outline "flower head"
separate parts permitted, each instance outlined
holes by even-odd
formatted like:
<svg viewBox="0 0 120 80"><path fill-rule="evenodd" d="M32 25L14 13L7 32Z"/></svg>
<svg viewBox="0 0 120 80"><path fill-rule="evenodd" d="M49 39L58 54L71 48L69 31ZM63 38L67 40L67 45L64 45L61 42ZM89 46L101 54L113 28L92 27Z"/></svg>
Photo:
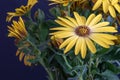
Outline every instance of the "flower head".
<svg viewBox="0 0 120 80"><path fill-rule="evenodd" d="M73 2L80 1L78 2L83 1L85 0L48 0L52 2L54 2L49 5L56 4L63 4L61 5L66 6L71 2Z"/></svg>
<svg viewBox="0 0 120 80"><path fill-rule="evenodd" d="M12 18L16 16L21 16L25 14L30 11L33 6L39 1L35 0L28 0L28 2L26 6L23 6L23 5L20 7L15 9L15 12L9 12L7 13L8 15L6 19L6 21L11 21Z"/></svg>
<svg viewBox="0 0 120 80"><path fill-rule="evenodd" d="M87 47L92 53L96 53L96 49L94 44L93 41L97 43L98 44L103 47L108 48L111 46L109 45L114 45L114 44L113 40L118 39L114 36L107 33L111 33L116 32L118 31L112 26L108 26L109 24L109 22L100 22L102 18L102 15L100 14L96 16L95 14L91 14L87 19L86 21L86 18L84 16L80 16L77 12L74 12L74 14L75 18L73 18L66 16L66 18L59 17L57 18L59 19L54 21L61 25L61 27L52 28L49 30L57 30L56 32L50 33L50 35L54 35L58 37L59 38L63 38L65 39L63 43L61 44L59 48L62 49L60 48L66 47L64 51L64 53L67 53L69 51L75 46L75 51L74 49L75 55L78 55L79 51L81 53L81 57L84 58L86 57Z"/></svg>
<svg viewBox="0 0 120 80"><path fill-rule="evenodd" d="M31 64L33 63L29 62L29 60L34 59L35 59L35 56L28 54L27 55L23 52L22 52L20 48L19 48L16 53L16 56L19 56L19 61L25 60L24 61L24 65L29 66L33 65Z"/></svg>
<svg viewBox="0 0 120 80"><path fill-rule="evenodd" d="M59 48L59 46L63 43L63 39L59 38L58 38L55 36L51 36L51 42L54 47Z"/></svg>
<svg viewBox="0 0 120 80"><path fill-rule="evenodd" d="M10 26L8 26L9 31L8 29L9 32L8 37L13 37L17 39L17 40L21 40L25 38L27 36L27 32L25 28L25 25L21 17L20 16L18 23L17 21L13 21L13 24Z"/></svg>
<svg viewBox="0 0 120 80"><path fill-rule="evenodd" d="M95 10L98 9L102 5L103 8L103 11L104 13L108 13L109 10L110 15L114 18L116 17L116 11L117 11L118 13L120 13L120 5L118 0L97 0L92 9L92 10ZM117 10L115 11L115 10Z"/></svg>

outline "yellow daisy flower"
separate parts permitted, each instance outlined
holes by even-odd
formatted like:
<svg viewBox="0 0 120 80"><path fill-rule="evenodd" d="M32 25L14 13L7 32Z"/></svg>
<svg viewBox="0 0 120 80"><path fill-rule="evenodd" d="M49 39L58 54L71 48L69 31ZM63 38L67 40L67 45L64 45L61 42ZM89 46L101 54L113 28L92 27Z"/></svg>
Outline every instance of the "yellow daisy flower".
<svg viewBox="0 0 120 80"><path fill-rule="evenodd" d="M103 12L106 13L109 11L110 15L114 18L116 17L116 11L119 13L120 13L120 5L118 0L97 0L97 2L94 5L93 7L92 10L95 10L98 9L102 5L103 8ZM117 10L115 11L115 10Z"/></svg>
<svg viewBox="0 0 120 80"><path fill-rule="evenodd" d="M60 46L59 48L62 49L60 48L66 47L64 51L64 53L67 53L69 51L75 46L75 51L74 49L75 55L78 55L79 51L81 53L81 57L84 59L86 56L87 50L87 46L92 53L96 53L96 49L94 44L93 41L97 43L98 44L103 47L108 48L111 46L109 45L114 45L114 44L113 40L118 39L114 36L107 33L111 33L116 32L118 31L112 26L108 26L109 24L109 22L100 22L102 18L102 15L100 14L96 16L95 14L91 14L87 19L86 21L86 18L84 16L80 16L77 12L74 12L75 19L68 16L66 16L66 18L59 17L57 18L59 19L54 21L61 25L61 27L52 28L49 30L57 30L56 32L50 33L50 35L54 35L58 37L59 38L64 38L65 40Z"/></svg>
<svg viewBox="0 0 120 80"><path fill-rule="evenodd" d="M26 6L23 6L23 5L20 7L15 9L15 12L9 12L7 13L8 15L6 19L6 21L11 21L12 18L16 16L21 16L25 14L30 11L33 6L39 1L35 0L28 0L28 2Z"/></svg>
<svg viewBox="0 0 120 80"><path fill-rule="evenodd" d="M63 4L61 5L66 6L70 3L69 2L82 1L84 0L48 0L52 2L54 2L49 5L58 4Z"/></svg>
<svg viewBox="0 0 120 80"><path fill-rule="evenodd" d="M27 32L25 28L25 25L21 17L20 16L18 23L17 21L13 21L13 24L10 26L8 26L9 31L8 29L9 32L8 37L13 37L17 39L17 40L21 40L25 38L27 36Z"/></svg>

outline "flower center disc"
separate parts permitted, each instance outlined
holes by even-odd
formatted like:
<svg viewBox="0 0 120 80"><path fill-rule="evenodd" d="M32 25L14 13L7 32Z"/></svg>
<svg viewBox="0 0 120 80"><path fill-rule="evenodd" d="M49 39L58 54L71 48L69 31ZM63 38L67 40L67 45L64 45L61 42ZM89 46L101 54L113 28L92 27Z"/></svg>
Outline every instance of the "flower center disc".
<svg viewBox="0 0 120 80"><path fill-rule="evenodd" d="M84 37L89 35L90 33L90 29L86 26L80 26L75 29L75 33L79 36L80 36Z"/></svg>

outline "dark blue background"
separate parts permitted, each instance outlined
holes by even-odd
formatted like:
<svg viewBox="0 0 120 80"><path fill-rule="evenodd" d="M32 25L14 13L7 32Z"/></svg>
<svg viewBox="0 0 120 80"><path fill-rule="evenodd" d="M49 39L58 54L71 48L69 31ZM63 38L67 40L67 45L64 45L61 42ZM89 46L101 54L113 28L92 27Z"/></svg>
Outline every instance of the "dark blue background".
<svg viewBox="0 0 120 80"><path fill-rule="evenodd" d="M19 7L23 4L26 4L27 0L0 0L0 80L47 80L45 70L40 66L38 66L34 67L36 66L28 67L24 66L23 62L19 62L18 57L15 56L15 55L17 48L14 44L14 40L12 38L8 38L7 35L8 34L7 27L8 23L5 22L6 17L6 13L9 12L16 10L14 9L18 7ZM38 4L34 6L33 12L38 8L42 9L45 13L48 13L48 2L45 0L39 0L39 3Z"/></svg>

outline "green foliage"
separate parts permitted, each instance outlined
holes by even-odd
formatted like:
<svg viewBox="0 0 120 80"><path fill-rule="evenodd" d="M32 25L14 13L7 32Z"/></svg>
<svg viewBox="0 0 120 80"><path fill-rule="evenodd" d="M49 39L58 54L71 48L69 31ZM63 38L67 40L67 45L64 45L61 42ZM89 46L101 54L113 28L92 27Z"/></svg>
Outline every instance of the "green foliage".
<svg viewBox="0 0 120 80"><path fill-rule="evenodd" d="M100 45L95 44L97 51L94 55L89 51L87 51L87 55L85 59L83 59L81 58L81 54L75 55L73 49L72 49L66 54L63 53L64 49L61 49L57 48L52 44L49 33L50 33L49 28L58 27L59 25L55 23L55 21L51 19L46 20L45 15L45 14L42 10L38 9L35 13L33 18L32 19L29 12L26 16L28 18L25 20L25 24L28 34L28 36L23 40L21 40L18 44L17 42L17 47L22 49L20 51L25 53L25 55L29 54L30 55L34 55L35 57L35 59L28 60L31 62L31 63L41 65L43 66L48 74L48 79L51 80L119 80L118 76L116 75L120 73L120 67L115 65L117 60L118 63L120 60L120 45L109 46L111 47L109 48L105 48L98 46ZM60 5L54 7L50 9L50 12L52 16L52 18L56 18L59 16L65 17L66 15L69 16L73 16L73 11L76 11L82 16L88 17L91 13L95 13L97 14L99 12L92 12L92 11L88 9L82 10L80 6L79 9L74 9L76 10L71 11L71 4L65 7ZM30 45L29 46L25 46L26 43ZM68 12L66 13L64 15L64 12Z"/></svg>

